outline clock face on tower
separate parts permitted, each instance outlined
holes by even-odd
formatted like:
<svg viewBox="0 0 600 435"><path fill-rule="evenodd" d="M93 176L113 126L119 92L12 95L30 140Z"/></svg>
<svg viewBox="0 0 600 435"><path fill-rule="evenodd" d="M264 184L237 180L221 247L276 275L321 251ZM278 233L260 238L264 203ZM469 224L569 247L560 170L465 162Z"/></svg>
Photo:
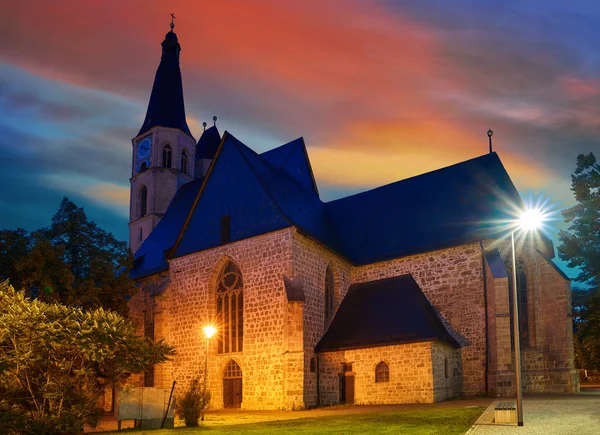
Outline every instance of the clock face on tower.
<svg viewBox="0 0 600 435"><path fill-rule="evenodd" d="M143 159L148 156L149 156L151 150L152 140L152 136L147 136L147 137L139 141L137 145L137 149L138 159Z"/></svg>

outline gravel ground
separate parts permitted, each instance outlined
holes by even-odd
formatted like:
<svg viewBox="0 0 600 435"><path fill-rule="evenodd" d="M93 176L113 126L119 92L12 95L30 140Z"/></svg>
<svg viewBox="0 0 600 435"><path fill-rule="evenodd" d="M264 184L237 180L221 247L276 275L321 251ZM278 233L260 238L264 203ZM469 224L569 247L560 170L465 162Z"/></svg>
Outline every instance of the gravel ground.
<svg viewBox="0 0 600 435"><path fill-rule="evenodd" d="M520 427L513 425L493 425L494 404L490 405L484 413L466 435L588 435L600 435L600 385L597 389L586 388L577 394L551 395L526 395L523 400L523 416L524 426Z"/></svg>

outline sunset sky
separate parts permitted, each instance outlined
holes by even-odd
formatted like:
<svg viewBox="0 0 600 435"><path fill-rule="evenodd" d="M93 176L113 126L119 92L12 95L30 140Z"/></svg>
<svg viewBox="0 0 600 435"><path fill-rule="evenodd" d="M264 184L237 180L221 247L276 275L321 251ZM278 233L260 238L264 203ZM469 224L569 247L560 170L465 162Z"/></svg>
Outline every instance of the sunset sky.
<svg viewBox="0 0 600 435"><path fill-rule="evenodd" d="M3 164L0 173L0 227L35 229L46 225L66 194L103 228L127 240L131 141L142 124L160 54L160 44L169 28L171 11L176 15L175 29L182 47L181 64L188 124L197 140L203 130L201 124L217 114L219 131L228 131L259 153L303 135L323 200L329 200L476 157L488 152L486 130L494 129L493 145L523 197L548 197L555 211L574 204L569 182L577 154L593 152L600 158L600 6L599 2L443 0L395 1L311 1L160 1L2 0L3 21L0 31L0 147ZM554 240L563 223L556 222L547 232Z"/></svg>

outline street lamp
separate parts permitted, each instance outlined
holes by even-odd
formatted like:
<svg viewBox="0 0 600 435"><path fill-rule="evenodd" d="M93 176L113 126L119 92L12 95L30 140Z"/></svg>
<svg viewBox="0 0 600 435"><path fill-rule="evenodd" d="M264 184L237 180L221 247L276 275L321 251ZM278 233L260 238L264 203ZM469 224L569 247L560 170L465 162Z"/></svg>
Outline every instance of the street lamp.
<svg viewBox="0 0 600 435"><path fill-rule="evenodd" d="M204 378L203 399L207 398L206 397L207 384L208 368L209 343L210 338L217 332L215 327L211 325L208 325L203 328L204 334L206 338L206 342L205 363ZM204 419L204 411L202 417L202 422Z"/></svg>
<svg viewBox="0 0 600 435"><path fill-rule="evenodd" d="M512 287L513 323L513 335L515 354L516 399L517 421L518 426L523 426L522 392L521 379L520 342L518 310L517 289L516 251L515 244L515 232L520 229L526 232L536 230L542 225L544 219L544 215L539 209L531 209L523 212L519 219L517 228L513 229L511 233L512 263L512 279L513 283Z"/></svg>

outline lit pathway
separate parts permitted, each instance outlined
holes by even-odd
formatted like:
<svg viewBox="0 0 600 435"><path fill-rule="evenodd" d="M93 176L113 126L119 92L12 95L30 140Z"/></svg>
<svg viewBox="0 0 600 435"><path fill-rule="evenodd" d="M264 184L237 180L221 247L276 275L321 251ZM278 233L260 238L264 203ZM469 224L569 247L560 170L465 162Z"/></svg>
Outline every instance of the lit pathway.
<svg viewBox="0 0 600 435"><path fill-rule="evenodd" d="M490 405L466 435L580 435L600 435L600 389L582 389L582 393L559 395L526 395L523 401L524 426L520 427L513 425L493 425L494 409L494 404Z"/></svg>

